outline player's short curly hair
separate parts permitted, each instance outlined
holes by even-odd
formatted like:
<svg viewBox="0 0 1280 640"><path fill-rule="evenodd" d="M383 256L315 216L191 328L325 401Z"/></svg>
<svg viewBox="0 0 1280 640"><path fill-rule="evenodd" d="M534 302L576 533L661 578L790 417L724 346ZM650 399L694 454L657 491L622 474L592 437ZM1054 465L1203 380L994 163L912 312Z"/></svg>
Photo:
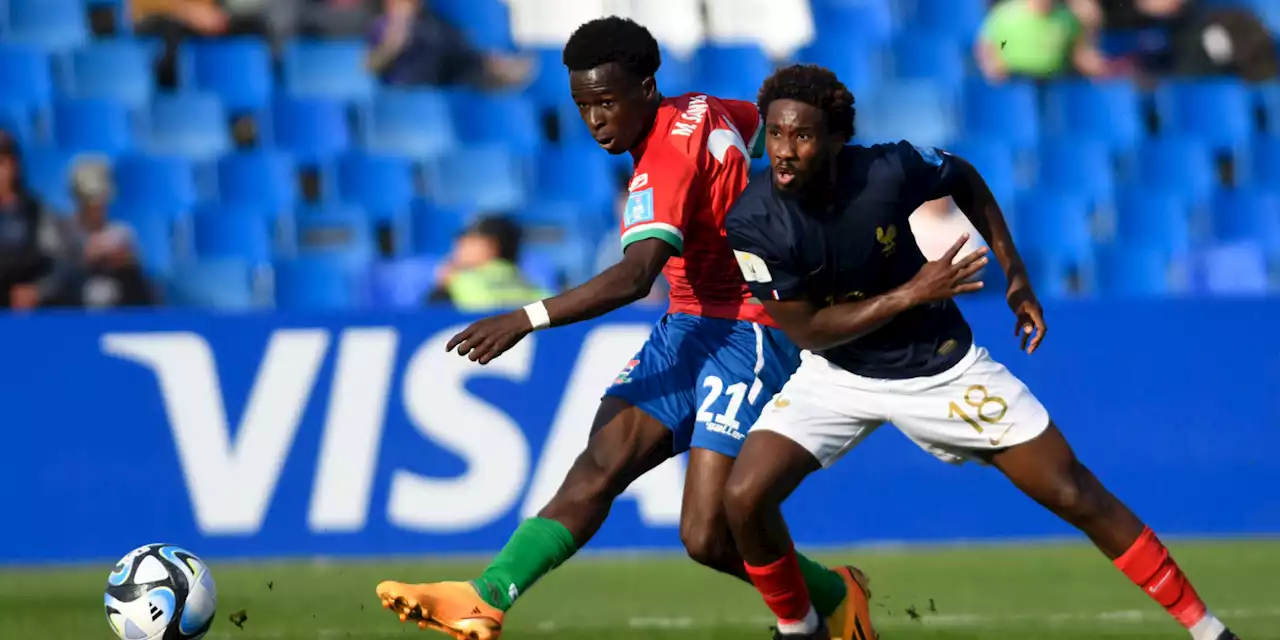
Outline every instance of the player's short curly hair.
<svg viewBox="0 0 1280 640"><path fill-rule="evenodd" d="M616 16L610 16L589 21L577 28L568 40L563 50L562 61L569 71L585 71L610 63L616 63L635 77L643 79L654 75L662 62L658 43L649 30L632 20Z"/></svg>
<svg viewBox="0 0 1280 640"><path fill-rule="evenodd" d="M823 111L827 126L832 131L842 135L847 143L856 133L855 119L856 113L854 96L832 71L821 66L810 64L797 64L780 69L765 80L758 94L757 105L762 115L767 115L770 104L777 100L790 99L810 105Z"/></svg>

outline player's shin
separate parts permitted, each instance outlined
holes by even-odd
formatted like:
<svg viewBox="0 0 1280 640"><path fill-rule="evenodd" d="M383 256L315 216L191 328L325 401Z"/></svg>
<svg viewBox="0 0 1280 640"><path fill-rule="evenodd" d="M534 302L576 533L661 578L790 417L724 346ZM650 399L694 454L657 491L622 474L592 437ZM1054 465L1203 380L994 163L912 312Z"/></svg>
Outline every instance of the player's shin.
<svg viewBox="0 0 1280 640"><path fill-rule="evenodd" d="M472 582L477 592L488 603L504 612L511 607L516 598L542 577L570 558L577 550L572 534L563 525L555 520L544 518L531 518L522 523L482 575Z"/></svg>
<svg viewBox="0 0 1280 640"><path fill-rule="evenodd" d="M1189 630L1194 640L1218 640L1226 630L1225 625L1210 612L1169 552L1150 528L1146 528L1126 552L1114 561L1115 566L1161 606L1181 624Z"/></svg>
<svg viewBox="0 0 1280 640"><path fill-rule="evenodd" d="M778 630L786 635L812 633L819 626L819 618L811 603L810 596L794 549L790 549L780 558L764 565L752 565L749 561L745 564L748 575L767 605L778 619Z"/></svg>

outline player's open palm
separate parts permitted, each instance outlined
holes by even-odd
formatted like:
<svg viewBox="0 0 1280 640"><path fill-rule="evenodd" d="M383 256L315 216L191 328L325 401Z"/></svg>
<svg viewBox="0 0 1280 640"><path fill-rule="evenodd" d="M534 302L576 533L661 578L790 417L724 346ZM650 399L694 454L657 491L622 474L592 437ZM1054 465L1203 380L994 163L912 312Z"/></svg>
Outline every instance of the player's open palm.
<svg viewBox="0 0 1280 640"><path fill-rule="evenodd" d="M511 312L490 317L477 321L453 337L445 347L449 351L456 349L457 353L483 365L491 361L506 352L533 330L527 314L522 309Z"/></svg>
<svg viewBox="0 0 1280 640"><path fill-rule="evenodd" d="M963 234L947 251L942 257L927 263L907 285L916 304L926 304L951 298L958 295L979 291L983 288L983 282L974 279L987 263L987 248L983 247L957 260L957 256L969 239L969 234Z"/></svg>

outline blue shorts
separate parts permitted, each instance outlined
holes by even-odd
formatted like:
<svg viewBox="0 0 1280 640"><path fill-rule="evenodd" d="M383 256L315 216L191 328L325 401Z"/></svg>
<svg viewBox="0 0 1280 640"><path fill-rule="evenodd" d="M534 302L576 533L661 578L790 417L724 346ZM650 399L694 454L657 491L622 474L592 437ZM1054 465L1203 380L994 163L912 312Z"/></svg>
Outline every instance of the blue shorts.
<svg viewBox="0 0 1280 640"><path fill-rule="evenodd" d="M671 429L674 435L676 454L697 447L736 457L748 432L766 405L798 367L800 351L780 330L745 321L708 318L684 314L668 314L658 323L645 344L606 392L606 396L616 396L641 409Z"/></svg>

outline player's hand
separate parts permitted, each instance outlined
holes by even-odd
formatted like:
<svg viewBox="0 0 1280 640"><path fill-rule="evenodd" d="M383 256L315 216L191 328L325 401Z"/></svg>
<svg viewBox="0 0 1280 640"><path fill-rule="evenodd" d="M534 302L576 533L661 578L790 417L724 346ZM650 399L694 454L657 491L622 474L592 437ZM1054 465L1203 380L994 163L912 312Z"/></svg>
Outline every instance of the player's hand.
<svg viewBox="0 0 1280 640"><path fill-rule="evenodd" d="M1028 354L1034 353L1042 341L1047 331L1043 310L1031 287L1028 277L1025 271L1010 278L1007 293L1007 301L1016 318L1015 335L1021 337L1021 349Z"/></svg>
<svg viewBox="0 0 1280 640"><path fill-rule="evenodd" d="M951 298L957 295L979 291L983 288L983 282L971 280L986 266L988 249L984 247L977 250L957 261L956 257L971 237L966 232L939 259L929 262L908 282L907 286L915 304L926 304Z"/></svg>
<svg viewBox="0 0 1280 640"><path fill-rule="evenodd" d="M483 365L498 357L514 346L533 330L528 314L520 309L511 312L483 319L472 324L449 341L446 347L447 352L457 349L457 353Z"/></svg>

